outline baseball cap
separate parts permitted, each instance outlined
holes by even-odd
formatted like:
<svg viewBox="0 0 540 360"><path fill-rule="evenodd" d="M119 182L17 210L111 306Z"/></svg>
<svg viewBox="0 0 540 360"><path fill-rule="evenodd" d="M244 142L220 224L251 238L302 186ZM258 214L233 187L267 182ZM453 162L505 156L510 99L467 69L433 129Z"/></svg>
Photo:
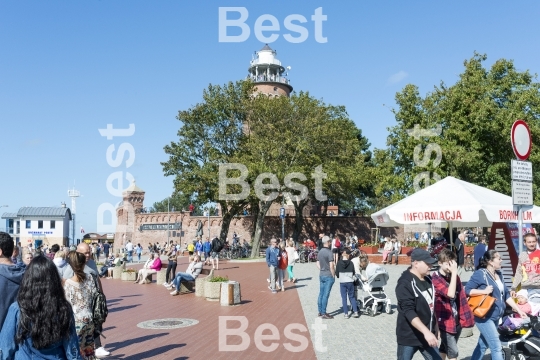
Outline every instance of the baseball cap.
<svg viewBox="0 0 540 360"><path fill-rule="evenodd" d="M411 256L411 260L414 261L422 261L426 263L427 264L433 264L437 262L437 260L431 257L430 253L423 249L417 248L416 248L412 251Z"/></svg>

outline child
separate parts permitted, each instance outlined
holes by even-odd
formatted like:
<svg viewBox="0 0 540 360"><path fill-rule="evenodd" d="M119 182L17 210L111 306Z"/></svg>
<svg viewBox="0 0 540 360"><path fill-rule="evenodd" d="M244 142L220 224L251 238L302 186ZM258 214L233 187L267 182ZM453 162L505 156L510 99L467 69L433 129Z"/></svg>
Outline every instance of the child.
<svg viewBox="0 0 540 360"><path fill-rule="evenodd" d="M358 308L356 299L354 295L354 288L355 272L354 265L349 259L351 253L349 249L346 249L342 256L341 260L338 261L336 268L336 276L339 280L340 286L340 291L342 300L343 312L346 319L350 318L349 310L347 301L347 297L348 297L352 307L354 313L354 317L357 318L359 317Z"/></svg>
<svg viewBox="0 0 540 360"><path fill-rule="evenodd" d="M286 243L282 242L279 245L279 251L281 256L280 257L278 261L278 267L277 271L278 275L278 287L282 290L280 291L285 291L284 282L285 270L287 269L288 265L288 254L286 250L285 249L285 244Z"/></svg>
<svg viewBox="0 0 540 360"><path fill-rule="evenodd" d="M527 314L532 314L532 311L531 306L528 301L528 291L524 289L522 289L516 293L517 299L518 304L517 305L521 310Z"/></svg>
<svg viewBox="0 0 540 360"><path fill-rule="evenodd" d="M458 351L457 342L460 336L462 328L474 327L474 317L468 305L464 288L457 273L458 272L457 257L455 253L448 249L444 249L438 254L439 271L434 273L432 277L432 281L435 291L435 312L440 332L441 343L439 351L443 359L454 360L458 358Z"/></svg>

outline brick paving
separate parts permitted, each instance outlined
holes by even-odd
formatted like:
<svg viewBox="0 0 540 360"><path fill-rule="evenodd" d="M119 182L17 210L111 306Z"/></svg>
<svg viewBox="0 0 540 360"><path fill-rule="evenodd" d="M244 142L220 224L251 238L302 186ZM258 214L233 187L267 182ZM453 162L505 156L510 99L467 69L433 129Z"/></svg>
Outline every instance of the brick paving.
<svg viewBox="0 0 540 360"><path fill-rule="evenodd" d="M153 284L139 285L119 280L103 279L102 283L109 303L109 316L104 326L106 338L101 342L112 354L106 359L199 359L209 357L216 359L268 359L279 358L312 359L316 358L310 338L297 291L291 290L274 294L267 289L267 268L265 263L224 263L220 261L220 270L215 273L240 282L243 304L227 308L216 302L211 302L192 294L182 294L174 297L161 285ZM219 333L218 328L220 316L245 316L249 322L245 331L250 337L250 345L246 350L238 352L219 351ZM142 329L137 327L138 323L149 320L165 318L186 318L198 320L198 324L189 327L167 330ZM267 346L276 341L280 344L276 350L271 352L260 351L254 342L254 334L258 326L265 323L273 324L279 332L279 340L271 341L262 341L262 345ZM289 340L284 337L284 328L291 323L301 324L304 328L304 336L305 350L299 353L293 353L287 350L283 344L289 343L298 348L302 343ZM188 265L187 256L179 260L177 271L185 271ZM241 344L241 339L237 336L227 337L227 345ZM238 328L240 322L229 322L229 328ZM141 265L128 265L137 269ZM293 333L302 334L298 329ZM270 334L269 329L262 334ZM292 287L304 286L291 284Z"/></svg>
<svg viewBox="0 0 540 360"><path fill-rule="evenodd" d="M358 319L343 319L338 285L333 286L327 311L338 316L332 320L320 320L317 316L317 298L319 289L318 272L315 264L296 264L295 275L299 281L288 285L287 291L271 294L267 287L267 268L265 263L220 262L220 270L215 273L241 282L242 305L227 308L216 302L211 302L189 293L172 297L163 286L155 284L137 285L119 280L102 280L108 300L110 313L104 329L107 339L103 339L104 346L113 353L107 359L197 359L209 357L220 359L268 359L272 358L317 359L359 359L363 360L396 359L395 327L397 315L395 311L395 285L400 274L406 269L405 265L386 266L390 276L387 292L394 305L394 312L390 315L382 313L374 317L363 315ZM246 332L250 338L249 346L243 351L220 351L219 316L244 316L248 321ZM166 318L186 318L198 320L198 324L189 327L167 330L141 329L136 326L140 322ZM261 351L255 344L254 335L257 328L264 323L273 324L279 333L279 340L264 340L261 345L269 346L274 342L280 343L276 350L269 352ZM291 353L285 346L301 347L302 342L287 339L284 335L284 330L288 324L297 324L301 329L292 331L304 337L305 350ZM475 328L473 337L459 339L460 358L469 360L478 338L478 332ZM322 339L317 338L313 327L317 323L328 326L322 332ZM228 336L227 345L237 345L242 342L239 336ZM184 271L188 264L187 258L180 258L177 271ZM229 328L237 328L240 322L229 322ZM418 353L413 359L423 359ZM471 273L465 273L464 278L468 278ZM269 329L262 334L271 334ZM141 265L129 266L137 268Z"/></svg>

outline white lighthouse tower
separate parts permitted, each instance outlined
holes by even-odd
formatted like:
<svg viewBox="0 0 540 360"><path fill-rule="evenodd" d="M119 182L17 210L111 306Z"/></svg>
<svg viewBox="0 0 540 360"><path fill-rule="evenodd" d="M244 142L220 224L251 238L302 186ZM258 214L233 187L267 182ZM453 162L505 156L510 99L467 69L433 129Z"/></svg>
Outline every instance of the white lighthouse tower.
<svg viewBox="0 0 540 360"><path fill-rule="evenodd" d="M252 81L256 83L257 92L263 93L274 96L289 96L293 89L288 78L288 71L292 68L288 65L285 69L276 57L276 51L271 49L267 43L261 50L255 53L256 57L251 62L248 70L249 74L248 76Z"/></svg>

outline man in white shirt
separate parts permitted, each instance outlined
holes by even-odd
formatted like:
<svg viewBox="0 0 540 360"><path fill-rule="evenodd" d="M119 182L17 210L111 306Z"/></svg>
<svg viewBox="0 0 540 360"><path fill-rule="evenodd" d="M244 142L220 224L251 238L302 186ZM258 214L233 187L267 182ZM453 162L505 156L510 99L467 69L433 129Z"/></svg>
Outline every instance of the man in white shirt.
<svg viewBox="0 0 540 360"><path fill-rule="evenodd" d="M128 262L131 263L133 262L133 243L132 245L131 240L128 240L128 243L126 244L127 258Z"/></svg>

